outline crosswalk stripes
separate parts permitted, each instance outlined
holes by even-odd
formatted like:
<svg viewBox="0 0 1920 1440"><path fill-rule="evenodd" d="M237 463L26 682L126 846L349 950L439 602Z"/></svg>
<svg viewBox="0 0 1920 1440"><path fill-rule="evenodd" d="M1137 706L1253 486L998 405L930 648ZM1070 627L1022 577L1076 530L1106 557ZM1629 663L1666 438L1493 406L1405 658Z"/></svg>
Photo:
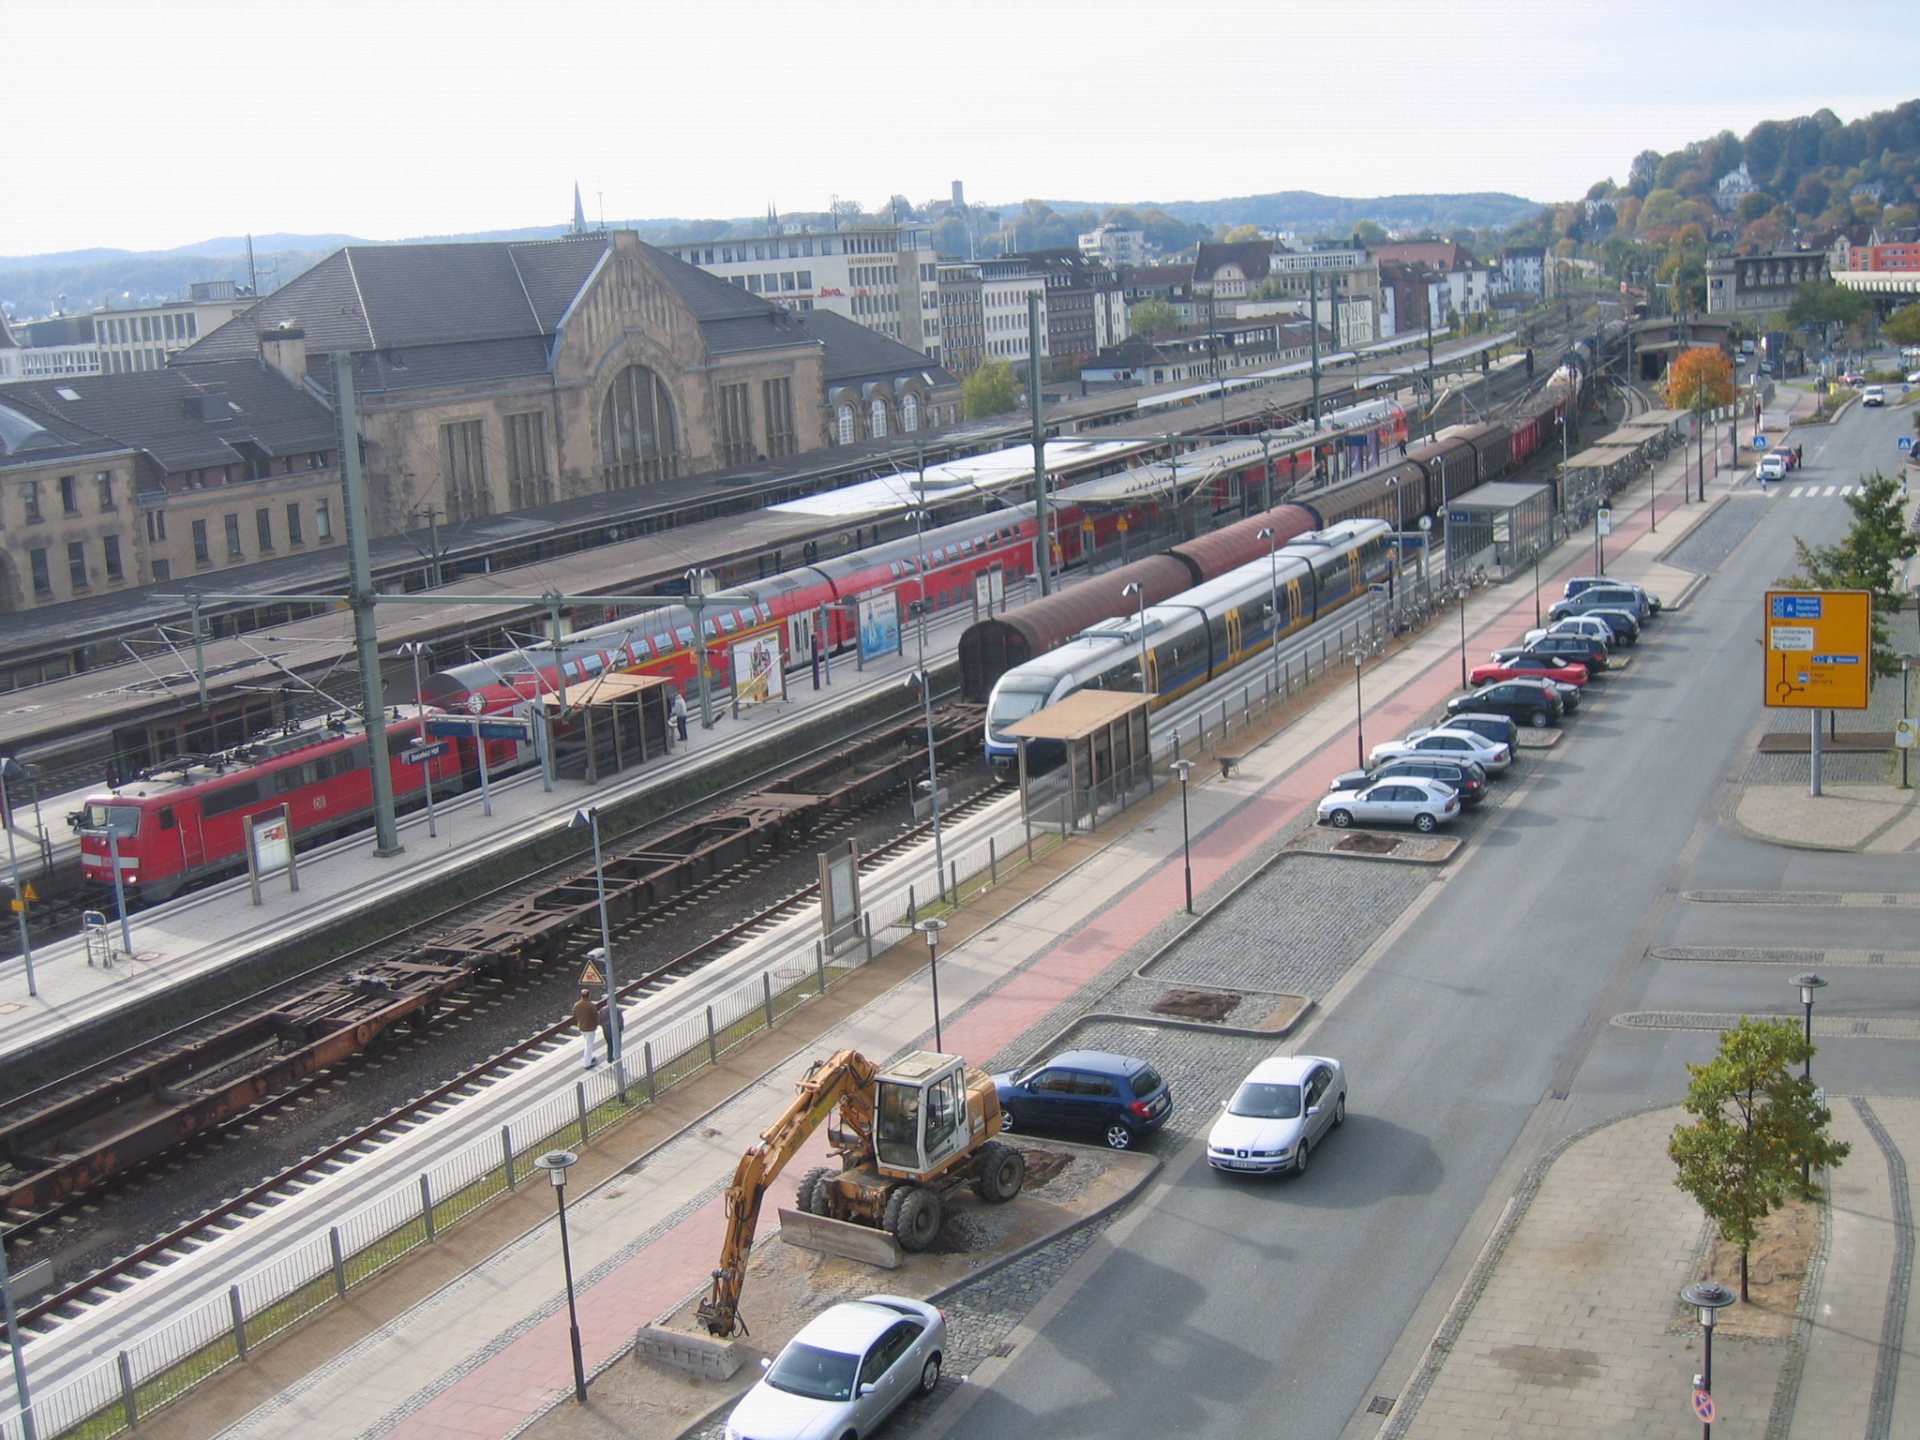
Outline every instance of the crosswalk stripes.
<svg viewBox="0 0 1920 1440"><path fill-rule="evenodd" d="M1824 486L1817 485L1795 485L1784 488L1785 498L1822 498L1850 496L1863 491L1863 487L1852 485L1835 486L1831 485ZM1771 487L1764 487L1769 495L1776 493Z"/></svg>

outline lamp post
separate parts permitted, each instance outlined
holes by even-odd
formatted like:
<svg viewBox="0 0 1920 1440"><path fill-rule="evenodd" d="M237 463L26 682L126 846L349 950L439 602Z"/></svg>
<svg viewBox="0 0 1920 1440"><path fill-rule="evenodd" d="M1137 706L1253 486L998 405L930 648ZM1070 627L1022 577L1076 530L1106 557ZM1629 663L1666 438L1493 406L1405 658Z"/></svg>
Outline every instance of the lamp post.
<svg viewBox="0 0 1920 1440"><path fill-rule="evenodd" d="M1792 983L1797 987L1803 1007L1803 1038L1808 1049L1803 1065L1803 1080L1811 1082L1811 1020L1816 990L1827 987L1828 982L1816 973L1808 972L1793 977ZM1802 1179L1804 1188L1810 1186L1810 1161L1803 1160Z"/></svg>
<svg viewBox="0 0 1920 1440"><path fill-rule="evenodd" d="M15 1381L21 1433L23 1440L36 1440L37 1426L32 1406L27 1374L18 1326L11 1278L4 1245L0 1243L0 1299L4 1299L4 1316Z"/></svg>
<svg viewBox="0 0 1920 1440"><path fill-rule="evenodd" d="M915 605L917 620L918 664L924 671L925 665L927 594L926 568L923 533L924 523L931 518L924 510L916 509L907 516L914 521L916 538L915 565L918 593Z"/></svg>
<svg viewBox="0 0 1920 1440"><path fill-rule="evenodd" d="M408 655L411 661L416 703L416 719L420 727L418 744L424 749L429 742L422 698L421 657L427 647L423 642L405 642L400 647L401 652ZM426 799L426 809L430 837L437 837L437 824L433 794L432 755L421 760L422 781Z"/></svg>
<svg viewBox="0 0 1920 1440"><path fill-rule="evenodd" d="M1194 914L1188 798L1188 783L1193 764L1191 760L1182 759L1172 762L1171 768L1181 783L1181 795L1185 884L1185 908L1189 915Z"/></svg>
<svg viewBox="0 0 1920 1440"><path fill-rule="evenodd" d="M1457 587L1459 607L1460 665L1461 685L1464 689L1469 686L1469 671L1467 658L1466 601L1469 586L1461 582Z"/></svg>
<svg viewBox="0 0 1920 1440"><path fill-rule="evenodd" d="M1531 546L1531 558L1534 582L1535 623L1538 628L1542 623L1541 596L1539 566L1541 551L1540 543L1536 540Z"/></svg>
<svg viewBox="0 0 1920 1440"><path fill-rule="evenodd" d="M546 1153L535 1160L536 1167L548 1172L556 1197L569 1315L570 1338L576 1402L584 1405L587 1400L586 1384L570 1254L565 1195L567 1170L577 1163L578 1156L565 1150Z"/></svg>
<svg viewBox="0 0 1920 1440"><path fill-rule="evenodd" d="M1712 1339L1717 1311L1733 1303L1738 1297L1730 1288L1716 1282L1706 1281L1689 1285L1680 1292L1683 1302L1695 1308L1703 1331L1703 1373L1696 1378L1695 1412L1703 1415L1703 1440L1711 1440L1712 1429L1711 1386Z"/></svg>
<svg viewBox="0 0 1920 1440"><path fill-rule="evenodd" d="M1145 602L1143 586L1137 582L1131 582L1122 589L1122 596L1136 599L1140 658L1139 664L1142 695L1151 693L1148 675L1147 640L1144 620Z"/></svg>
<svg viewBox="0 0 1920 1440"><path fill-rule="evenodd" d="M1364 651L1357 645L1353 652L1355 681L1357 765L1364 770L1366 761L1366 745L1364 733L1364 708L1362 692L1362 675L1364 659Z"/></svg>
<svg viewBox="0 0 1920 1440"><path fill-rule="evenodd" d="M18 763L11 757L0 757L0 822L6 825L9 868L9 879L29 993L33 998L38 995L28 923L27 908L19 877L16 843L12 826L13 815L11 797L7 789L8 774L20 771Z"/></svg>
<svg viewBox="0 0 1920 1440"><path fill-rule="evenodd" d="M704 621L705 595L702 577L710 583L714 578L712 571L706 567L695 567L685 571L694 619L694 637L703 729L710 730L714 723L709 662Z"/></svg>
<svg viewBox="0 0 1920 1440"><path fill-rule="evenodd" d="M904 682L907 687L918 685L922 693L929 771L929 798L936 855L937 879L941 901L947 899L947 882L942 839L940 802L931 700L931 676L924 670L915 670L906 677Z"/></svg>
<svg viewBox="0 0 1920 1440"><path fill-rule="evenodd" d="M1902 656L1903 698L1902 717L1906 718L1911 716L1910 685L1910 678L1912 666L1912 657ZM1908 757L1912 746L1908 745L1901 748L1901 788L1909 788ZM9 834L10 856L12 840Z"/></svg>
<svg viewBox="0 0 1920 1440"><path fill-rule="evenodd" d="M1271 526L1260 528L1256 533L1256 538L1268 541L1270 553L1270 615L1272 665L1276 686L1278 682L1280 667L1279 643L1281 630L1278 613L1277 557L1278 541L1277 530Z"/></svg>
<svg viewBox="0 0 1920 1440"><path fill-rule="evenodd" d="M930 918L915 922L914 928L924 934L929 951L929 968L932 997L935 1052L943 1051L937 971L937 958L940 932L946 928L947 921L937 918Z"/></svg>
<svg viewBox="0 0 1920 1440"><path fill-rule="evenodd" d="M624 1093L624 1054L620 1006L612 956L597 806L575 812L568 828L589 830L591 837L601 945L588 955L591 960L597 958L601 966L607 997L611 1048L617 1082Z"/></svg>

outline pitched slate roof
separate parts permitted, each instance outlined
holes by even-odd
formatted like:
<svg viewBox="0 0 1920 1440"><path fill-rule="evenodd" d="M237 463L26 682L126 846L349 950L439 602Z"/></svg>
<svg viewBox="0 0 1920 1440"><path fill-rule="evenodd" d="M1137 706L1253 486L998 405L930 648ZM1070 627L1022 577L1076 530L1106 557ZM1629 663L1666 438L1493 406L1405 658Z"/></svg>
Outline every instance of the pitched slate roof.
<svg viewBox="0 0 1920 1440"><path fill-rule="evenodd" d="M64 440L75 455L131 448L149 454L164 470L177 471L245 461L241 444L275 456L334 448L337 443L334 416L321 402L253 360L192 367L9 384L0 402ZM38 447L19 458L44 459L58 451Z"/></svg>
<svg viewBox="0 0 1920 1440"><path fill-rule="evenodd" d="M1195 283L1211 283L1221 268L1231 264L1237 266L1248 281L1256 281L1266 278L1270 271L1273 246L1270 240L1230 243L1204 243L1199 246L1192 272Z"/></svg>
<svg viewBox="0 0 1920 1440"><path fill-rule="evenodd" d="M952 375L918 351L840 315L822 310L796 314L791 318L796 330L823 345L823 379L830 385L874 378L915 373L924 374L931 385L939 389L959 383Z"/></svg>

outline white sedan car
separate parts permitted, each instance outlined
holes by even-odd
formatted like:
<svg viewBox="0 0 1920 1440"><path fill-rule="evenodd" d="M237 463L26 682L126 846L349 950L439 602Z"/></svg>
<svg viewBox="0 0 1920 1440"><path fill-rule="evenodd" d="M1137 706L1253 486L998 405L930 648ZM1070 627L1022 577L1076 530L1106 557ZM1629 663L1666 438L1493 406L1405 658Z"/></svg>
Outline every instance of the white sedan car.
<svg viewBox="0 0 1920 1440"><path fill-rule="evenodd" d="M1458 792L1438 781L1409 778L1400 778L1380 782L1358 791L1336 791L1321 799L1317 808L1318 819L1341 829L1356 823L1407 823L1425 834L1453 821L1461 813Z"/></svg>
<svg viewBox="0 0 1920 1440"><path fill-rule="evenodd" d="M1306 1172L1309 1154L1346 1120L1347 1087L1340 1061L1322 1056L1276 1056L1259 1063L1243 1080L1208 1136L1208 1162L1213 1168L1229 1172L1251 1173Z"/></svg>
<svg viewBox="0 0 1920 1440"><path fill-rule="evenodd" d="M1409 755L1476 760L1490 775L1508 769L1512 758L1510 749L1506 744L1490 740L1474 732L1441 726L1412 731L1400 740L1375 746L1369 754L1369 767Z"/></svg>
<svg viewBox="0 0 1920 1440"><path fill-rule="evenodd" d="M1548 627L1529 629L1524 636L1521 646L1530 648L1539 640L1550 635L1573 634L1611 647L1617 643L1614 631L1605 621L1594 616L1568 616Z"/></svg>
<svg viewBox="0 0 1920 1440"><path fill-rule="evenodd" d="M763 1360L764 1374L739 1402L725 1423L726 1440L839 1440L848 1435L869 1436L894 1409L912 1397L930 1395L939 1383L946 1336L945 1318L939 1308L910 1298L876 1294L854 1302L836 1304L806 1324L771 1363Z"/></svg>

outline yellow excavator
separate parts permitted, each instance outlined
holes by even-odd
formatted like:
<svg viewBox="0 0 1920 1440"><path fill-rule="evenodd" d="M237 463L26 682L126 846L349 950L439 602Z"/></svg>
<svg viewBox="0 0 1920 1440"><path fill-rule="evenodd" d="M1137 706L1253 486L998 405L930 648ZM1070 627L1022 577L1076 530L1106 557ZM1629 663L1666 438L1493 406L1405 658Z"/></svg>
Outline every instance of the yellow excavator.
<svg viewBox="0 0 1920 1440"><path fill-rule="evenodd" d="M946 1196L965 1183L989 1203L1005 1203L1018 1195L1025 1180L1025 1158L1019 1150L996 1139L1003 1122L992 1078L952 1056L927 1051L913 1052L883 1071L854 1050L842 1050L810 1067L789 1107L743 1155L725 1197L727 1228L710 1292L696 1314L709 1333L726 1338L745 1328L737 1315L740 1295L765 1192L824 1119L838 1109L828 1137L840 1164L812 1169L800 1181L795 1208L809 1215L886 1229L906 1251L925 1251L941 1230Z"/></svg>

